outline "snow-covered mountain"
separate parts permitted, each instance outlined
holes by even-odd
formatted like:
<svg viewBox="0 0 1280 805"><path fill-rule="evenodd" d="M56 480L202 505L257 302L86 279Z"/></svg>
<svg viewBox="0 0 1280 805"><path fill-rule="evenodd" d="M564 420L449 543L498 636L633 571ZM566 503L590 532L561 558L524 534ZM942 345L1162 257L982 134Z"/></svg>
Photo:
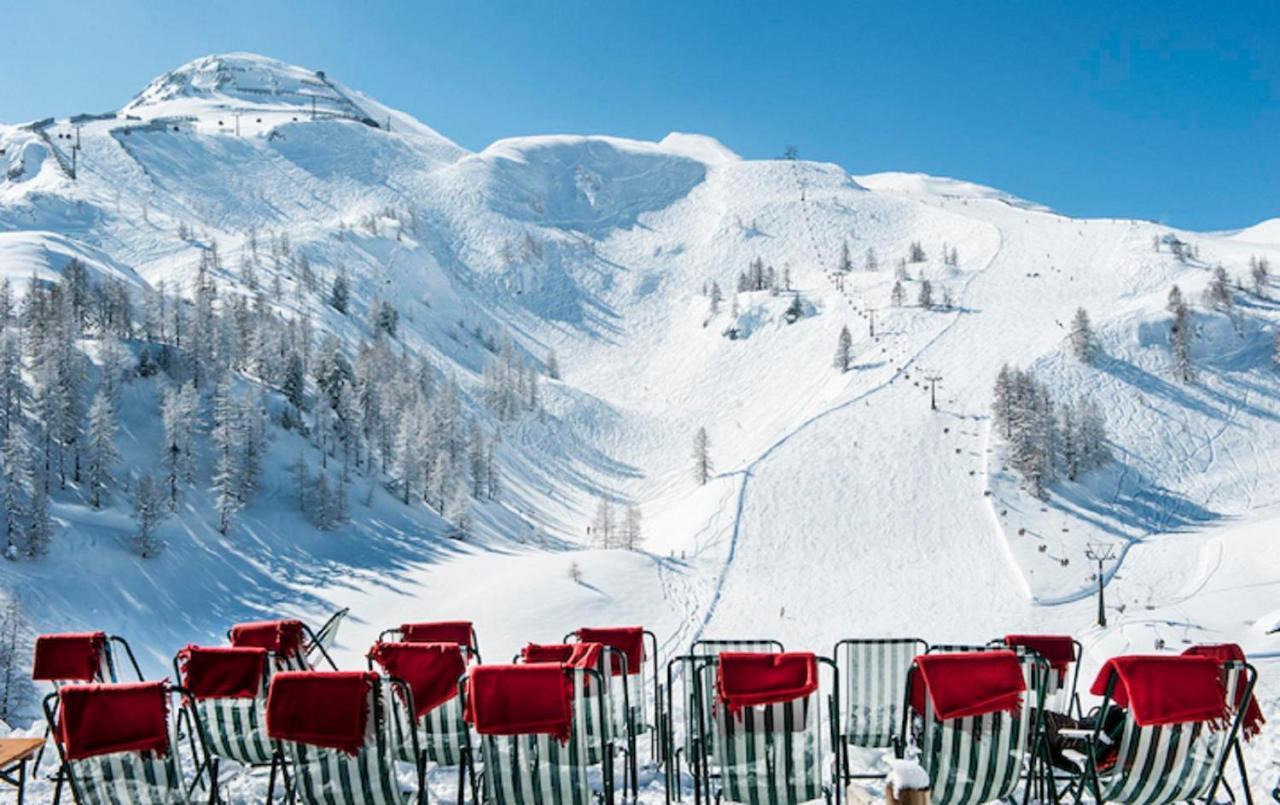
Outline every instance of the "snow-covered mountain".
<svg viewBox="0 0 1280 805"><path fill-rule="evenodd" d="M588 622L645 622L672 652L697 636L768 635L821 652L841 637L904 634L957 643L1033 629L1076 634L1087 648L1086 678L1106 656L1206 641L1239 641L1261 664L1269 716L1278 711L1280 555L1271 544L1280 516L1280 379L1275 354L1280 285L1268 277L1255 289L1250 262L1280 260L1277 220L1229 233L1193 233L1136 220L1071 218L987 186L902 172L853 177L835 164L741 158L710 137L674 133L657 142L573 135L505 138L476 153L322 73L243 53L201 58L156 79L119 112L0 126L0 274L22 298L30 280L59 281L70 258L142 299L177 293L194 303L198 276L214 283L223 315L237 298L318 345L330 334L353 361L388 303L399 325L377 340L398 363L425 362L437 388L457 382L460 420L493 441L500 493L453 507L401 502L399 456L425 448L400 440L350 482L350 522L322 532L298 508L290 468L301 459L316 471L327 447L308 411L309 436L279 427L287 392L251 367L231 369L234 389L264 396L273 435L256 490L226 534L219 533L213 445L199 447L194 484L160 529L167 549L145 560L130 551L136 482L161 462L163 373L129 380L120 396L119 462L108 505L94 511L82 483L52 493L54 533L47 556L0 563L0 579L38 629L102 628L128 636L150 673L161 674L182 644L218 640L229 622L280 611L315 621L336 606L353 608L337 653L353 664L382 628L418 618L470 616L495 658ZM1058 401L1088 400L1106 416L1110 462L1033 497L1015 468L1014 446L991 421L993 386L1002 364L1030 369ZM642 514L643 550L602 549L597 517L602 496ZM1176 284L1187 303L1193 380L1183 381L1171 346L1168 292ZM1094 627L1096 569L1085 553L1107 545L1116 557L1105 564L1109 626ZM1072 320L1087 309L1096 342L1092 362L1073 356ZM713 473L705 486L694 479L693 439L700 426L708 432ZM1280 743L1271 729L1251 758L1269 785ZM77 345L93 362L86 395L103 373L99 337L90 328ZM505 368L521 363L518 406L494 399ZM773 272L772 290L735 290L756 259ZM851 367L840 372L831 361L843 327L851 332ZM1221 264L1231 284L1214 304L1205 295ZM347 313L330 304L337 277L351 289ZM140 329L125 340L133 357L149 348ZM450 539L465 509L467 539ZM919 305L926 280L933 306ZM322 393L309 375L307 399Z"/></svg>

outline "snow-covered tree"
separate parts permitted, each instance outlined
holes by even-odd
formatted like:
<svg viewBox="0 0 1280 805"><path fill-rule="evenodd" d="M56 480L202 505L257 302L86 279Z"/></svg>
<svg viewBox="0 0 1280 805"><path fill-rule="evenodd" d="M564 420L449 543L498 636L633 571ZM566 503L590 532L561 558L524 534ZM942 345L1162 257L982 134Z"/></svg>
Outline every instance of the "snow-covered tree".
<svg viewBox="0 0 1280 805"><path fill-rule="evenodd" d="M635 506L628 506L625 511L624 518L620 530L620 537L621 547L634 551L639 550L643 540L641 529L641 510Z"/></svg>
<svg viewBox="0 0 1280 805"><path fill-rule="evenodd" d="M905 298L905 290L901 280L896 280L891 291L891 297L890 302L893 307L900 307L904 304Z"/></svg>
<svg viewBox="0 0 1280 805"><path fill-rule="evenodd" d="M22 408L29 395L22 373L21 354L18 333L7 329L0 333L0 440L7 438L11 430L20 426L22 418Z"/></svg>
<svg viewBox="0 0 1280 805"><path fill-rule="evenodd" d="M129 352L119 339L111 335L102 337L99 352L99 357L101 365L101 377L100 384L112 401L118 400L122 386L127 380L130 374L131 357Z"/></svg>
<svg viewBox="0 0 1280 805"><path fill-rule="evenodd" d="M1214 269L1213 278L1205 293L1205 301L1212 308L1223 311L1230 311L1233 306L1233 297L1230 279L1224 267L1220 265Z"/></svg>
<svg viewBox="0 0 1280 805"><path fill-rule="evenodd" d="M224 535L228 533L233 524L234 516L243 504L241 496L243 473L242 453L243 431L239 419L237 406L232 394L229 379L224 377L219 383L214 396L211 438L215 451L215 467L212 480L215 494L215 507L218 513L218 531Z"/></svg>
<svg viewBox="0 0 1280 805"><path fill-rule="evenodd" d="M852 340L850 332L847 325L842 327L838 337L838 342L833 365L841 372L847 372L850 367L852 358Z"/></svg>
<svg viewBox="0 0 1280 805"><path fill-rule="evenodd" d="M1250 276L1254 291L1257 296L1266 298L1266 289L1269 282L1269 260L1265 257L1259 258L1256 256L1250 256Z"/></svg>
<svg viewBox="0 0 1280 805"><path fill-rule="evenodd" d="M25 540L27 557L36 558L46 555L54 535L54 528L49 510L50 502L47 482L38 481L31 485L29 504L29 520ZM39 461L33 462L33 466L39 467Z"/></svg>
<svg viewBox="0 0 1280 805"><path fill-rule="evenodd" d="M721 304L723 300L723 295L718 282L712 281L709 293L709 311L712 316L716 315L720 312Z"/></svg>
<svg viewBox="0 0 1280 805"><path fill-rule="evenodd" d="M1180 293L1177 297L1175 306L1175 295L1171 291L1170 304L1173 308L1173 318L1170 328L1170 346L1173 357L1175 374L1184 384L1194 381L1194 372L1191 356L1191 343L1193 336L1193 326L1189 310L1186 304L1182 302ZM1172 290L1177 291L1177 285Z"/></svg>
<svg viewBox="0 0 1280 805"><path fill-rule="evenodd" d="M334 278L331 290L329 305L342 314L346 314L349 309L349 283L345 271L339 271Z"/></svg>
<svg viewBox="0 0 1280 805"><path fill-rule="evenodd" d="M909 254L907 260L911 263L920 263L926 261L927 257L922 245L919 241L913 241L909 247Z"/></svg>
<svg viewBox="0 0 1280 805"><path fill-rule="evenodd" d="M10 595L0 605L0 722L13 725L28 723L36 706L38 692L30 678L29 666L33 648L30 638L31 628L22 611L17 599Z"/></svg>
<svg viewBox="0 0 1280 805"><path fill-rule="evenodd" d="M165 473L164 478L168 490L171 507L176 505L179 487L193 483L195 470L194 445L198 397L193 384L189 383L179 388L168 387L164 390L161 405L161 419L164 440L161 458Z"/></svg>
<svg viewBox="0 0 1280 805"><path fill-rule="evenodd" d="M693 456L695 464L695 477L700 485L705 485L710 480L713 470L712 460L710 454L710 446L709 437L705 427L700 427L696 433L694 439Z"/></svg>
<svg viewBox="0 0 1280 805"><path fill-rule="evenodd" d="M1072 353L1080 362L1088 364L1092 363L1096 350L1096 341L1092 329L1090 319L1086 310L1081 306L1074 314L1070 334L1070 340Z"/></svg>
<svg viewBox="0 0 1280 805"><path fill-rule="evenodd" d="M561 380L561 372L557 354L554 350L549 350L546 360L546 368L548 377L554 380Z"/></svg>
<svg viewBox="0 0 1280 805"><path fill-rule="evenodd" d="M89 425L87 437L88 463L87 481L90 495L90 503L94 509L100 508L106 496L106 492L112 481L114 468L119 456L115 446L115 441L118 429L115 410L110 391L105 387L100 387L89 410Z"/></svg>
<svg viewBox="0 0 1280 805"><path fill-rule="evenodd" d="M3 506L5 545L5 555L12 559L16 557L20 543L25 544L24 520L29 489L28 454L21 428L15 422L4 439L2 454L3 461L0 467L0 492L3 496Z"/></svg>
<svg viewBox="0 0 1280 805"><path fill-rule="evenodd" d="M871 272L877 271L879 266L876 252L873 247L868 247L865 254L864 261L866 271Z"/></svg>
<svg viewBox="0 0 1280 805"><path fill-rule="evenodd" d="M305 370L301 355L295 350L291 350L286 354L281 386L281 390L286 398L295 409L300 412L305 410Z"/></svg>
<svg viewBox="0 0 1280 805"><path fill-rule="evenodd" d="M606 550L616 547L616 526L613 499L611 495L607 493L600 496L592 521L591 528L592 541L595 546Z"/></svg>
<svg viewBox="0 0 1280 805"><path fill-rule="evenodd" d="M842 273L848 273L853 270L853 266L849 249L848 240L842 242L841 254L839 259L838 270Z"/></svg>
<svg viewBox="0 0 1280 805"><path fill-rule="evenodd" d="M932 283L926 279L922 279L919 285L918 302L919 306L924 309L929 310L933 309L932 288Z"/></svg>
<svg viewBox="0 0 1280 805"><path fill-rule="evenodd" d="M132 540L133 551L143 559L157 556L163 549L164 543L157 533L158 528L168 515L169 510L163 485L159 483L149 474L143 474L138 480L134 488L133 514L136 530Z"/></svg>

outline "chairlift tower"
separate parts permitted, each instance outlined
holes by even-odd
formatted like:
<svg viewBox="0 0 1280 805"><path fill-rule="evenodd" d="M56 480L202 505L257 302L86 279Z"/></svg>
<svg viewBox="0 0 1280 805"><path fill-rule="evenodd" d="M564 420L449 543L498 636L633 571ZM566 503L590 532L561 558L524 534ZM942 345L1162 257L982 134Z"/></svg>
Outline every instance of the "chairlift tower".
<svg viewBox="0 0 1280 805"><path fill-rule="evenodd" d="M1114 545L1109 543L1089 543L1086 552L1086 558L1097 562L1097 588L1098 604L1097 625L1104 628L1107 626L1105 607L1105 586L1104 563L1114 558Z"/></svg>
<svg viewBox="0 0 1280 805"><path fill-rule="evenodd" d="M930 408L934 411L938 410L936 402L936 389L942 378L939 374L925 374L924 379L929 383L930 395Z"/></svg>

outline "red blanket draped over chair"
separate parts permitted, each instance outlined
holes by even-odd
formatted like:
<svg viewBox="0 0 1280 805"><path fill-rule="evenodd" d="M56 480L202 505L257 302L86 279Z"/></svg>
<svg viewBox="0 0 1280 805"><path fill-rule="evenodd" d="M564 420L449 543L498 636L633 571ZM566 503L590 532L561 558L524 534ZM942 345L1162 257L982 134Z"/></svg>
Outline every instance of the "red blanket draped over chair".
<svg viewBox="0 0 1280 805"><path fill-rule="evenodd" d="M142 682L138 683L73 685L60 688L57 738L69 760L77 760L109 753L132 751L142 752L151 751L164 756L169 750L168 713L168 690L166 682Z"/></svg>
<svg viewBox="0 0 1280 805"><path fill-rule="evenodd" d="M1004 637L1004 643L1011 647L1020 647L1032 650L1042 656L1057 673L1059 680L1064 680L1072 663L1076 660L1074 639L1070 636L1050 635L1009 634Z"/></svg>
<svg viewBox="0 0 1280 805"><path fill-rule="evenodd" d="M1191 646L1182 653L1187 656L1199 656L1215 658L1220 664L1230 661L1245 663L1247 659L1240 645L1233 643L1205 644ZM1248 704L1244 706L1244 714L1242 720L1242 730L1247 741L1260 734L1262 726L1265 720L1254 694L1250 691ZM1243 688L1237 691L1234 704L1237 709L1241 707L1244 694Z"/></svg>
<svg viewBox="0 0 1280 805"><path fill-rule="evenodd" d="M364 744L371 687L378 679L377 674L366 672L285 671L273 675L267 701L266 728L270 738L336 749L355 755Z"/></svg>
<svg viewBox="0 0 1280 805"><path fill-rule="evenodd" d="M189 645L179 653L180 668L183 679L183 686L193 698L200 700L214 698L253 698L262 694L268 655L267 649L258 647L203 647Z"/></svg>
<svg viewBox="0 0 1280 805"><path fill-rule="evenodd" d="M572 678L563 665L546 663L511 665L480 665L471 670L467 684L466 719L482 735L507 735L548 734L567 742L571 732L573 713L573 692Z"/></svg>
<svg viewBox="0 0 1280 805"><path fill-rule="evenodd" d="M812 653L796 652L774 653L724 652L719 655L716 677L717 696L730 713L736 713L745 707L783 703L806 697L818 689L817 657Z"/></svg>
<svg viewBox="0 0 1280 805"><path fill-rule="evenodd" d="M622 653L626 658L626 675L636 675L642 672L645 655L645 636L643 627L579 628L575 634L581 643L598 643ZM611 674L617 676L622 674L622 663L615 655L611 660Z"/></svg>
<svg viewBox="0 0 1280 805"><path fill-rule="evenodd" d="M39 681L65 681L92 682L98 675L107 638L104 632L68 633L39 635L35 641L32 679Z"/></svg>
<svg viewBox="0 0 1280 805"><path fill-rule="evenodd" d="M579 643L539 644L529 643L521 651L521 659L526 663L561 663L578 669L598 669L604 645L597 643Z"/></svg>
<svg viewBox="0 0 1280 805"><path fill-rule="evenodd" d="M401 641L411 643L452 643L473 648L473 624L469 621L441 621L439 622L407 623L400 626Z"/></svg>
<svg viewBox="0 0 1280 805"><path fill-rule="evenodd" d="M1221 727L1228 714L1219 661L1210 657L1167 655L1132 655L1112 658L1101 668L1091 688L1093 695L1104 695L1113 674L1117 677L1112 690L1112 699L1118 706L1129 708L1137 725L1147 726L1191 722L1208 722Z"/></svg>
<svg viewBox="0 0 1280 805"><path fill-rule="evenodd" d="M230 634L231 644L236 647L253 647L264 648L280 656L287 656L302 652L304 641L304 627L300 621L291 619L273 620L241 623L232 627Z"/></svg>
<svg viewBox="0 0 1280 805"><path fill-rule="evenodd" d="M926 694L938 721L1001 712L1017 713L1023 706L1026 683L1017 655L1011 651L984 651L978 652L926 654L915 657L916 677L912 685L912 707L923 714Z"/></svg>
<svg viewBox="0 0 1280 805"><path fill-rule="evenodd" d="M373 646L368 656L384 668L388 676L403 680L411 689L416 717L420 718L457 695L459 678L466 672L466 661L460 645L456 643L439 643L379 642Z"/></svg>

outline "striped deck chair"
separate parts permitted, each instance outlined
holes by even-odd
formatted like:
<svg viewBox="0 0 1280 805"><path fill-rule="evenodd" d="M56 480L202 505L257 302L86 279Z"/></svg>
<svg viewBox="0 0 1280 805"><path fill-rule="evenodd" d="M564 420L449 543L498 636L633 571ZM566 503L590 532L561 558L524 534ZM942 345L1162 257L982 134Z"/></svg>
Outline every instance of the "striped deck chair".
<svg viewBox="0 0 1280 805"><path fill-rule="evenodd" d="M732 713L719 701L714 701L708 717L714 726L713 761L721 773L715 800L753 805L796 805L817 800L840 802L839 764L835 763L831 778L824 776L824 757L835 755L838 675L835 663L828 658L817 658L818 663L830 667L832 682L826 693L817 690L805 697L782 703L743 707L738 713ZM704 661L714 669L719 662L718 658Z"/></svg>
<svg viewBox="0 0 1280 805"><path fill-rule="evenodd" d="M598 689L604 686L603 676L596 670L565 667L562 672L569 675L573 692L573 725L566 743L549 734L480 735L483 802L498 805L588 805L598 802L613 804L612 763L604 763L600 774L594 774L592 757L609 757L613 751L602 730L594 734L595 747L588 747L587 718L603 724L606 718L604 698L586 695L587 689L593 685Z"/></svg>
<svg viewBox="0 0 1280 805"><path fill-rule="evenodd" d="M1049 673L1047 663L1037 656L1022 655L1018 658L1028 685L1019 712L999 712L941 720L936 717L930 696L923 696L923 713L919 715L918 746L921 753L920 760L930 776L932 801L937 805L973 805L1012 798L1017 789L1034 749L1033 738L1037 733L1038 715L1043 703L1043 684ZM909 675L905 702L910 702L917 671L915 662ZM908 722L913 719L908 705L904 722L904 742ZM961 653L934 646L930 653ZM984 647L967 647L979 651Z"/></svg>
<svg viewBox="0 0 1280 805"><path fill-rule="evenodd" d="M455 643L469 649L476 662L482 662L476 631L471 621L437 621L427 622L406 623L397 628L383 630L377 639L381 642L440 642Z"/></svg>
<svg viewBox="0 0 1280 805"><path fill-rule="evenodd" d="M59 739L55 741L61 761L53 798L55 805L60 801L64 780L78 805L187 805L190 801L180 766L176 741L167 715L169 694L181 691L162 682L149 683L109 683L69 686L47 696L43 704L46 721ZM152 705L154 717L144 737L135 729L118 735L113 728L124 721L112 711L122 703L128 708L130 701ZM118 748L137 742L141 736L150 740L150 749Z"/></svg>
<svg viewBox="0 0 1280 805"><path fill-rule="evenodd" d="M266 693L269 685L271 664L268 651L260 648L205 648L189 646L174 658L175 678L181 680L187 693L182 704L185 721L199 736L203 753L197 753L197 785L207 781L210 788L210 802L224 802L219 785L222 761L250 767L270 767L275 759L275 746L266 733Z"/></svg>
<svg viewBox="0 0 1280 805"><path fill-rule="evenodd" d="M1071 655L1070 663L1060 672L1051 673L1046 681L1045 688L1045 708L1059 713L1082 715L1081 704L1077 691L1082 645L1078 640L1064 636L1020 635L1006 635L1003 639L993 640L989 645L999 648L1020 648L1033 650L1044 655L1052 667L1054 658L1048 655L1056 648L1052 643L1063 640L1063 649L1069 646ZM1045 641L1049 641L1049 645L1041 645Z"/></svg>
<svg viewBox="0 0 1280 805"><path fill-rule="evenodd" d="M1249 663L1227 662L1222 665L1222 683L1228 715L1228 725L1195 721L1161 725L1139 726L1131 709L1126 712L1116 763L1107 770L1099 770L1096 748L1099 744L1099 730L1094 730L1088 740L1089 751L1084 776L1077 782L1075 802L1088 795L1098 802L1161 805L1168 803L1202 801L1211 803L1222 780L1230 749L1240 729L1242 711L1235 702L1247 701L1256 681L1256 671ZM1117 677L1113 672L1107 684L1100 713L1104 714L1113 706Z"/></svg>
<svg viewBox="0 0 1280 805"><path fill-rule="evenodd" d="M423 764L416 762L417 791L405 791L398 778L391 726L396 718L412 718L412 695L405 683L373 674L360 674L369 679L367 695L367 711L363 740L353 754L343 750L275 736L280 749L277 761L287 757L292 773L291 800L328 805L404 805L426 802L427 794ZM329 677L352 676L351 672L287 672L276 674L269 696L275 696L282 680L319 675ZM319 710L330 703L321 697L316 701ZM396 708L406 711L398 716L392 714ZM277 722L273 719L268 722L273 731ZM410 732L410 741L416 741L416 732ZM272 703L269 699L268 710L272 713ZM274 793L269 788L268 801ZM420 757L416 749L411 756Z"/></svg>
<svg viewBox="0 0 1280 805"><path fill-rule="evenodd" d="M846 779L867 779L883 777L883 772L872 772L856 775L851 773L848 752L848 746L877 749L892 747L895 756L902 757L901 731L902 705L908 671L915 656L929 650L927 642L914 638L884 638L880 639L845 639L835 645L833 655L843 683L843 698L840 725L842 741L841 749Z"/></svg>
<svg viewBox="0 0 1280 805"><path fill-rule="evenodd" d="M254 647L265 648L272 653L274 669L280 671L313 670L321 663L312 661L313 655L318 655L318 659L331 670L337 670L337 666L329 654L325 645L307 625L295 619L271 620L239 623L230 628L227 633L230 644L235 647ZM329 633L335 634L336 626Z"/></svg>
<svg viewBox="0 0 1280 805"><path fill-rule="evenodd" d="M605 646L601 652L593 674L585 681L583 693L587 706L582 709L581 719L575 718L574 727L575 734L579 731L585 748L588 764L594 766L602 763L606 755L602 755L600 747L605 746L613 747L615 736L621 734L614 727L614 723L610 716L614 709L614 699L623 700L626 692L621 685L614 684L612 676L606 672L610 662L616 658L625 665L625 657ZM536 661L568 662L568 653L562 656L553 656L555 650L562 646L568 648L573 644L545 645L530 644L521 654L513 658L513 663L519 664ZM529 649L554 650L541 659L529 659L525 654ZM602 720L598 715L601 711L606 715Z"/></svg>
<svg viewBox="0 0 1280 805"><path fill-rule="evenodd" d="M631 629L583 628L565 636L564 641L599 642L625 655L612 670L616 681L620 679L624 689L621 695L612 696L614 707L611 714L616 734L628 736L630 752L634 755L636 738L647 733L651 736L651 757L655 763L662 763L662 743L659 739L659 725L662 720L660 710L663 700L659 674L658 646L656 636L652 631L638 628L634 630L638 639L638 649L626 645ZM646 689L646 665L651 676L652 688ZM638 655L640 662L633 662L632 658Z"/></svg>

